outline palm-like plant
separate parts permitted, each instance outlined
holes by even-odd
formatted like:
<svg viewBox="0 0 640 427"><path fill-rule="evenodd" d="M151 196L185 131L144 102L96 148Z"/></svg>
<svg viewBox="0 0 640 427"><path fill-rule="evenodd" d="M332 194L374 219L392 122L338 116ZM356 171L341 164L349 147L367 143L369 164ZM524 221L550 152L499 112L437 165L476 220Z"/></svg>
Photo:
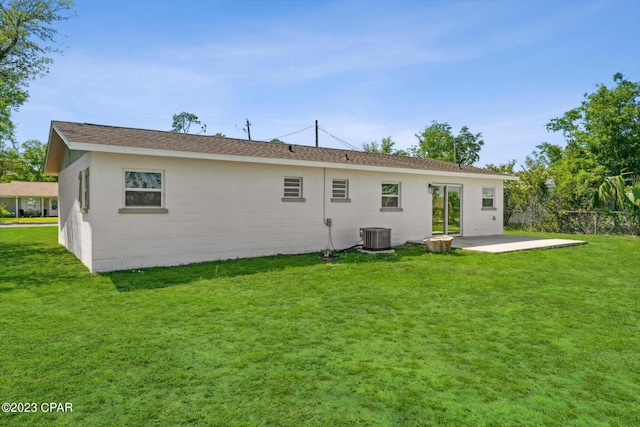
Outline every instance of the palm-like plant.
<svg viewBox="0 0 640 427"><path fill-rule="evenodd" d="M615 203L619 209L636 214L640 214L640 176L631 172L624 172L616 176L607 177L604 182L599 188L599 198L604 203Z"/></svg>

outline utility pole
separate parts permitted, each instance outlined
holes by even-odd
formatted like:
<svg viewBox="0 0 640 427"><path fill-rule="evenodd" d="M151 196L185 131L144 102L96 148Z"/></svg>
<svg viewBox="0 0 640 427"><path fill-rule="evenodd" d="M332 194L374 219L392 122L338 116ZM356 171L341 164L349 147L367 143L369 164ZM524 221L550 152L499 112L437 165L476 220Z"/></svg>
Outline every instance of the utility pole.
<svg viewBox="0 0 640 427"><path fill-rule="evenodd" d="M453 162L456 163L457 163L456 158L456 142L454 138L453 143Z"/></svg>
<svg viewBox="0 0 640 427"><path fill-rule="evenodd" d="M315 146L318 147L319 147L318 136L318 120L315 120Z"/></svg>
<svg viewBox="0 0 640 427"><path fill-rule="evenodd" d="M247 117L246 122L246 123L248 139L251 140L250 128L251 124L248 119Z"/></svg>

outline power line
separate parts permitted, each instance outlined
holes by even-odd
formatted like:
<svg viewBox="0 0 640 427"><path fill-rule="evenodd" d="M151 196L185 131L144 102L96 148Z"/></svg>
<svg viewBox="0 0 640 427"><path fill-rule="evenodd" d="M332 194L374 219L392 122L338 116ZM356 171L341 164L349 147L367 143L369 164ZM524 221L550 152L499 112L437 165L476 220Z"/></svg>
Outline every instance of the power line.
<svg viewBox="0 0 640 427"><path fill-rule="evenodd" d="M351 144L333 135L327 131L321 128L319 128L319 129L338 141L349 148L356 151L363 151L359 148L358 148Z"/></svg>
<svg viewBox="0 0 640 427"><path fill-rule="evenodd" d="M301 129L297 131L284 135L276 137L277 138L273 138L270 140L277 139L278 139L286 137L294 134L299 133L306 130L311 128L314 127L314 124L303 129Z"/></svg>

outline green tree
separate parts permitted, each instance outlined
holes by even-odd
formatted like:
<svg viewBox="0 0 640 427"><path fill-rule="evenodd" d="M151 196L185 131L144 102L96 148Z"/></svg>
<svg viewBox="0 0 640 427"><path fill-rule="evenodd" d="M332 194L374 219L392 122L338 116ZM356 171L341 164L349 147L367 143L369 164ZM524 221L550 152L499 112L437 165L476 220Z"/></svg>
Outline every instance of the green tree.
<svg viewBox="0 0 640 427"><path fill-rule="evenodd" d="M599 188L599 198L602 203L607 204L614 204L616 208L625 212L633 233L637 234L640 233L640 175L625 171L619 175L607 177Z"/></svg>
<svg viewBox="0 0 640 427"><path fill-rule="evenodd" d="M206 125L201 122L196 115L191 113L185 112L181 112L181 113L173 115L172 128L172 132L181 133L188 133L192 125L196 125L200 126L200 131L198 134L206 132Z"/></svg>
<svg viewBox="0 0 640 427"><path fill-rule="evenodd" d="M546 170L547 179L545 184L547 188L547 209L550 214L559 215L564 211L591 210L597 208L597 189L604 176L604 168L596 162L594 158L581 146L572 144L563 149L558 145L543 142L539 144L529 158L528 167L539 166Z"/></svg>
<svg viewBox="0 0 640 427"><path fill-rule="evenodd" d="M565 150L561 146L544 142L535 147L540 151L534 151L533 155L541 162L547 167L551 167L559 163L563 159L565 154Z"/></svg>
<svg viewBox="0 0 640 427"><path fill-rule="evenodd" d="M558 230L571 216L570 211L592 211L598 207L598 187L603 179L604 167L597 164L591 156L585 154L585 150L578 146L569 146L564 149L557 145L542 142L525 160L523 170L518 173L521 196L524 201L519 208L530 212L532 216L532 224L534 228L552 231Z"/></svg>
<svg viewBox="0 0 640 427"><path fill-rule="evenodd" d="M44 175L44 165L46 154L46 144L36 140L28 140L21 145L23 172L24 179L28 181L54 181L54 177L48 177Z"/></svg>
<svg viewBox="0 0 640 427"><path fill-rule="evenodd" d="M409 155L406 151L402 150L398 150L394 149L396 143L390 136L388 137L382 138L380 143L373 141L369 143L364 143L362 146L364 152L384 154L391 155Z"/></svg>
<svg viewBox="0 0 640 427"><path fill-rule="evenodd" d="M3 161L0 165L0 182L7 182L12 180L27 181L55 181L56 177L49 177L44 175L44 163L46 155L46 144L36 140L27 140L18 149L17 144L13 143L9 149L5 150L5 154Z"/></svg>
<svg viewBox="0 0 640 427"><path fill-rule="evenodd" d="M51 54L60 51L57 47L58 30L53 26L58 22L69 19L67 12L71 10L74 0L13 0L9 1L1 0L0 5L0 156L4 150L5 142L13 140L14 134L14 125L11 120L11 112L17 110L28 98L28 87L29 81L46 74L52 61Z"/></svg>
<svg viewBox="0 0 640 427"><path fill-rule="evenodd" d="M596 162L590 156L581 156L573 150L566 149L562 158L551 165L549 169L549 174L553 189L550 199L549 209L558 214L564 211L590 211L596 208L598 203L598 187L604 178L604 167Z"/></svg>
<svg viewBox="0 0 640 427"><path fill-rule="evenodd" d="M599 197L603 203L615 203L619 206L634 209L640 209L640 177L629 172L625 172L617 176L607 177L603 183L599 188Z"/></svg>
<svg viewBox="0 0 640 427"><path fill-rule="evenodd" d="M503 225L508 225L510 219L514 212L518 210L526 210L528 203L528 194L524 191L523 187L519 181L505 181L503 188ZM506 163L497 165L487 164L484 168L497 172L510 175L516 175L515 166L517 161L514 159Z"/></svg>
<svg viewBox="0 0 640 427"><path fill-rule="evenodd" d="M527 210L531 212L531 225L534 227L541 227L545 220L550 193L550 175L549 170L546 164L546 159L538 152L534 151L531 155L526 157L524 163L523 170L517 173L519 179L521 191L527 196L524 203L520 206L522 210Z"/></svg>
<svg viewBox="0 0 640 427"><path fill-rule="evenodd" d="M451 126L447 123L440 123L436 121L432 121L431 125L427 126L421 133L414 135L419 139L419 144L410 148L409 151L413 157L432 158L440 160L453 161L453 152L454 138Z"/></svg>
<svg viewBox="0 0 640 427"><path fill-rule="evenodd" d="M11 141L9 146L3 148L0 154L0 182L9 182L12 180L23 180L23 169L21 155L15 142Z"/></svg>
<svg viewBox="0 0 640 427"><path fill-rule="evenodd" d="M567 150L574 150L582 149L586 154L594 159L597 164L604 166L606 175L613 176L619 175L625 170L638 174L640 171L640 82L627 81L621 73L616 73L613 78L616 85L611 89L602 84L598 85L594 93L584 95L584 99L579 107L570 110L561 117L553 119L547 124L547 129L554 132L561 132L567 141Z"/></svg>
<svg viewBox="0 0 640 427"><path fill-rule="evenodd" d="M463 126L458 134L454 139L455 144L454 147L454 154L453 161L458 164L471 165L479 161L479 153L484 143L481 133L474 134L470 132L467 126Z"/></svg>
<svg viewBox="0 0 640 427"><path fill-rule="evenodd" d="M8 144L6 143L14 141L15 126L11 118L12 111L18 110L16 109L25 102L28 96L27 92L21 89L13 82L3 76L0 70L0 155L1 157Z"/></svg>
<svg viewBox="0 0 640 427"><path fill-rule="evenodd" d="M447 123L441 123L436 121L432 121L431 125L427 126L421 133L415 135L418 139L419 143L409 149L409 154L415 157L430 158L467 165L471 165L475 163L479 160L479 152L484 144L481 133L473 134L467 126L463 126L457 136L453 134L451 126Z"/></svg>

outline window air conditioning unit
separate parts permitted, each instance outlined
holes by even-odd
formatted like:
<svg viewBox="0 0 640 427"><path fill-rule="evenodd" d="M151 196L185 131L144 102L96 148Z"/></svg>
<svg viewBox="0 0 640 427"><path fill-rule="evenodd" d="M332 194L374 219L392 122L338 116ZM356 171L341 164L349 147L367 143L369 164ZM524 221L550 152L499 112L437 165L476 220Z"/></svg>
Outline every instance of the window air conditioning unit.
<svg viewBox="0 0 640 427"><path fill-rule="evenodd" d="M360 228L360 236L363 241L363 250L376 251L387 250L391 249L391 229L375 227L368 228Z"/></svg>

